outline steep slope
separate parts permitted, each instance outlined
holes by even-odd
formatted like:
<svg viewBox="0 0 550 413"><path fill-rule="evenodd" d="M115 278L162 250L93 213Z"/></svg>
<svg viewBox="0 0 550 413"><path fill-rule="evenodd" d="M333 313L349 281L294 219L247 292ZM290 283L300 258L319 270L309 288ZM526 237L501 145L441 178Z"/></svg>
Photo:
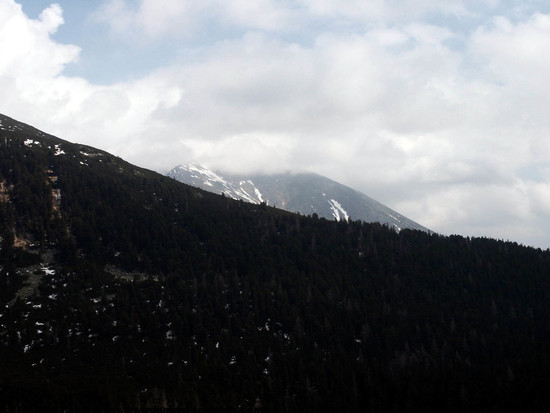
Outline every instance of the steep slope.
<svg viewBox="0 0 550 413"><path fill-rule="evenodd" d="M357 219L367 222L377 222L385 224L398 230L405 229L415 229L429 231L424 227L360 192L354 190L320 175L308 173L293 173L266 175L254 175L248 177L217 173L199 165L191 164L174 167L167 175L181 182L207 191L258 204L265 202L269 205L306 215L316 214L321 217L339 220Z"/></svg>
<svg viewBox="0 0 550 413"><path fill-rule="evenodd" d="M446 237L415 230L396 231L379 224L308 218L263 205L254 205L205 192L129 164L102 151L56 138L0 115L0 409L7 411L43 411L44 406L61 411L124 411L147 407L192 410L215 408L286 411L504 411L547 411L549 407L550 365L550 252L483 238Z"/></svg>

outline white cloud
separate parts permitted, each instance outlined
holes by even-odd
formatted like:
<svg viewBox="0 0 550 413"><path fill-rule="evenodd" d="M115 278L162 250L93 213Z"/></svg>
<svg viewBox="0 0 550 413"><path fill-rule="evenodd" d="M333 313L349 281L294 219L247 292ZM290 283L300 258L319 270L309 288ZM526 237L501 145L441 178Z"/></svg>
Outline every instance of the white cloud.
<svg viewBox="0 0 550 413"><path fill-rule="evenodd" d="M206 25L210 35L217 32L222 33L226 30L234 33L255 30L280 33L282 29L289 33L297 33L310 30L316 32L342 28L361 31L368 27L384 27L390 24L403 24L412 20L426 16L451 16L456 19L475 17L477 13L494 8L497 1L480 2L472 0L450 0L435 2L428 0L372 0L368 1L346 0L335 1L329 0L200 0L141 0L137 1L123 0L105 0L95 16L101 21L109 25L113 33L131 38L152 39L175 34L191 36L197 31L203 33Z"/></svg>
<svg viewBox="0 0 550 413"><path fill-rule="evenodd" d="M262 0L252 1L246 0L220 1L212 1L212 7L219 8L218 16L230 24L250 28L260 28L266 30L273 30L287 28L292 19L295 12L295 7L292 1Z"/></svg>
<svg viewBox="0 0 550 413"><path fill-rule="evenodd" d="M28 18L13 0L0 0L0 49L2 56L0 63L0 82L3 92L0 97L0 112L12 116L70 140L91 144L115 152L144 155L144 146L151 140L149 135L146 140L140 136L154 126L151 115L160 108L169 107L179 100L180 90L177 85L168 84L162 78L146 77L133 82L108 86L94 85L81 78L63 76L63 68L77 60L80 49L76 46L57 43L50 37L63 22L61 7L54 4L43 11L37 20ZM128 143L135 135L136 141Z"/></svg>
<svg viewBox="0 0 550 413"><path fill-rule="evenodd" d="M194 20L193 15L198 14L203 7L199 3L187 0L142 0L137 6L131 2L124 0L109 0L102 5L96 14L96 19L107 23L116 35L128 36L132 39L141 34L151 37L161 36L172 33L182 33L194 26Z"/></svg>
<svg viewBox="0 0 550 413"><path fill-rule="evenodd" d="M58 3L54 3L47 8L43 10L40 15L39 19L42 24L42 27L46 30L51 34L56 32L59 26L63 24L64 22L62 15L62 10Z"/></svg>
<svg viewBox="0 0 550 413"><path fill-rule="evenodd" d="M545 93L549 91L550 86L547 81L542 83L550 69L550 15L536 14L526 21L514 24L504 17L494 18L492 26L480 28L472 37L472 50L482 58L486 60L491 78L497 81L518 85L532 86L534 82L544 89Z"/></svg>
<svg viewBox="0 0 550 413"><path fill-rule="evenodd" d="M324 16L333 20L336 15L347 20L359 21L376 21L386 23L396 23L419 18L423 16L438 13L445 15L452 15L457 17L473 15L470 10L472 5L478 6L475 1L453 0L440 1L420 0L377 0L367 1L343 0L336 2L329 0L301 0L309 12L318 16ZM485 7L491 7L491 2L486 2Z"/></svg>
<svg viewBox="0 0 550 413"><path fill-rule="evenodd" d="M198 31L203 31L206 24L212 32L218 30L230 30L236 28L274 30L289 27L295 13L291 1L263 0L235 0L231 1L211 0L194 1L190 0L141 0L137 5L127 0L106 0L96 14L96 19L105 23L110 27L114 34L132 39L156 39L165 36L183 35L191 37Z"/></svg>
<svg viewBox="0 0 550 413"><path fill-rule="evenodd" d="M478 30L472 38L471 51L481 61L485 70L483 74L487 82L491 82L499 86L499 109L500 121L515 138L510 144L515 146L520 141L529 146L529 160L546 160L550 155L550 149L547 144L547 140L550 135L550 125L547 121L550 117L550 107L547 103L550 92L550 83L547 78L550 71L550 15L535 14L525 21L514 24L504 18L497 18L491 26Z"/></svg>
<svg viewBox="0 0 550 413"><path fill-rule="evenodd" d="M63 22L62 11L56 3L43 11L38 20L33 20L24 15L20 6L12 0L1 0L0 5L0 49L2 56L0 63L0 80L3 86L3 92L0 98L0 108L3 113L17 116L30 122L37 122L41 125L51 124L66 116L70 101L80 98L81 91L87 88L86 82L78 79L66 79L60 76L65 66L77 60L80 49L72 45L62 45L52 41L51 36Z"/></svg>
<svg viewBox="0 0 550 413"><path fill-rule="evenodd" d="M22 12L21 7L12 0L3 0L0 4L0 50L2 50L2 58L0 62L0 73L5 76L9 75L19 78L46 78L60 74L65 65L76 60L80 49L71 45L58 45L49 38L63 22L61 7L55 4L44 10L41 14L39 20L29 20Z"/></svg>

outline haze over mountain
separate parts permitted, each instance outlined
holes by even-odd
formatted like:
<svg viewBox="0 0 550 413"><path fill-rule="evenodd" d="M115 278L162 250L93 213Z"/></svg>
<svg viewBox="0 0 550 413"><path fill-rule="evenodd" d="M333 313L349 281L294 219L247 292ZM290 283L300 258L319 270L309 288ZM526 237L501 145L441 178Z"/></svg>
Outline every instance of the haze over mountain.
<svg viewBox="0 0 550 413"><path fill-rule="evenodd" d="M260 204L252 204L213 194L136 166L93 147L70 143L0 114L0 409L6 411L124 411L145 408L215 409L285 411L339 411L380 412L393 411L454 412L547 411L550 407L550 252L492 239L441 235L410 229L397 231L382 224L308 217Z"/></svg>
<svg viewBox="0 0 550 413"><path fill-rule="evenodd" d="M238 176L217 172L196 164L178 165L172 169L167 175L181 182L215 193L257 204L264 202L269 205L281 208L291 212L297 212L307 215L316 214L321 217L338 220L358 219L368 222L377 222L389 225L399 231L405 228L422 230L427 231L427 229L366 195L352 189L327 178L313 173L291 173L266 175Z"/></svg>

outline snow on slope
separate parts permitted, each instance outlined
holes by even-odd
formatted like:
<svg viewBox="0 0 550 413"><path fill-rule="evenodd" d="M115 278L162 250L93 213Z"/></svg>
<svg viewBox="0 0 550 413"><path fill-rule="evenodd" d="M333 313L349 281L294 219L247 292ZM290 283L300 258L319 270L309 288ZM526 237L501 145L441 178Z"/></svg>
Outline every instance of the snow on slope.
<svg viewBox="0 0 550 413"><path fill-rule="evenodd" d="M248 202L257 204L264 202L260 191L251 180L234 180L226 179L215 172L196 164L191 164L187 165L181 165L173 169L168 175L180 181L215 193L219 193L237 200L241 199Z"/></svg>
<svg viewBox="0 0 550 413"><path fill-rule="evenodd" d="M427 229L371 198L350 188L324 177L313 174L290 174L260 175L244 177L238 176L223 175L196 164L177 166L169 172L168 176L187 184L215 193L221 194L236 199L258 204L264 202L269 205L282 208L289 211L309 215L315 213L320 217L338 220L360 219L366 222L378 222L389 225L399 231L405 228L417 229L428 231Z"/></svg>
<svg viewBox="0 0 550 413"><path fill-rule="evenodd" d="M340 215L340 212L343 216L343 220L344 218L347 222L349 220L349 216L340 203L334 199L332 199L328 200L328 201L330 205L333 215L338 222L342 219Z"/></svg>

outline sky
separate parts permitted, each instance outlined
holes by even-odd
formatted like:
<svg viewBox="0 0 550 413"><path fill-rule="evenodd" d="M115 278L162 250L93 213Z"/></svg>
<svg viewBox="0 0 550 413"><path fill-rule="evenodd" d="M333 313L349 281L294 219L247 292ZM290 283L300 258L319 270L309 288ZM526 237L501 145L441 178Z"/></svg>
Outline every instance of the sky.
<svg viewBox="0 0 550 413"><path fill-rule="evenodd" d="M316 172L358 190L438 233L499 238L546 249L550 247L550 2L539 0L338 0L57 0L0 0L0 112L67 140L101 148L135 164L164 173L180 163L197 162L214 169L234 173L282 172L291 170Z"/></svg>

